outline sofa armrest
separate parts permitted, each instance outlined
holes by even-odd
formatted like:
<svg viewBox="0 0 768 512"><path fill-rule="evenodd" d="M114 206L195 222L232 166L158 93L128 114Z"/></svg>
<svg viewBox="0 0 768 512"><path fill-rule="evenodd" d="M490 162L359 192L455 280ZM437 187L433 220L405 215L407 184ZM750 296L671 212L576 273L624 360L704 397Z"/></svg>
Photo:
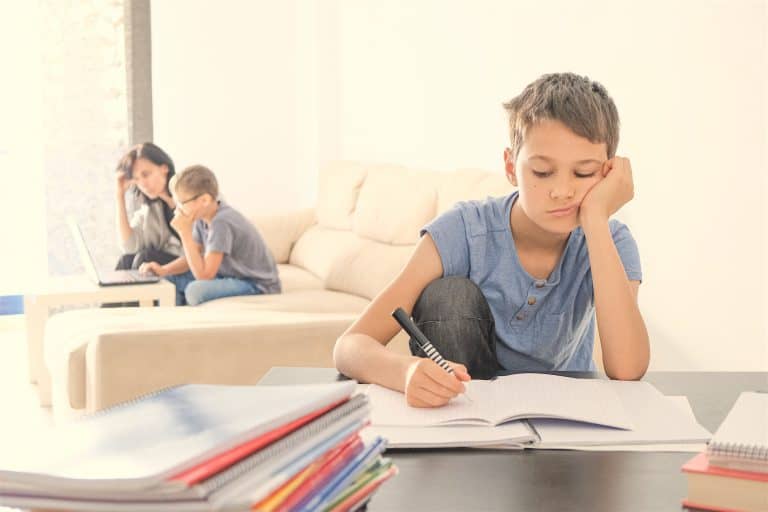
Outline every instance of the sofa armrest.
<svg viewBox="0 0 768 512"><path fill-rule="evenodd" d="M274 214L250 216L249 220L256 226L272 253L276 263L287 263L294 244L309 227L316 223L316 216L314 208L292 211L288 211Z"/></svg>
<svg viewBox="0 0 768 512"><path fill-rule="evenodd" d="M181 328L150 330L141 332L103 333L88 344L85 355L86 377L86 411L93 412L165 387L185 383L234 384L247 385L256 383L272 366L333 367L333 342L355 321L355 314L321 314L263 311L250 311L242 322Z"/></svg>

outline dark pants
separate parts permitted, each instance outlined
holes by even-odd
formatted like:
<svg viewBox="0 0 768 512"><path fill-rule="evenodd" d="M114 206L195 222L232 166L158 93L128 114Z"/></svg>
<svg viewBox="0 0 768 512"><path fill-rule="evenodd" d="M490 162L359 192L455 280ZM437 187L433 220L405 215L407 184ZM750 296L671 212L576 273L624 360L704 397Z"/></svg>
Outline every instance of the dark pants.
<svg viewBox="0 0 768 512"><path fill-rule="evenodd" d="M163 265L175 260L177 256L152 248L146 248L134 254L125 254L120 257L116 266L115 270L137 270L142 263L154 261ZM137 307L140 305L136 300L131 302L105 303L100 306L104 308L127 307Z"/></svg>
<svg viewBox="0 0 768 512"><path fill-rule="evenodd" d="M493 377L500 369L496 355L496 336L493 317L486 299L477 285L468 279L460 277L449 277L435 280L426 287L414 306L412 317L416 324L445 359L465 365L473 378L487 379ZM426 356L413 339L410 339L410 349L413 355Z"/></svg>
<svg viewBox="0 0 768 512"><path fill-rule="evenodd" d="M177 256L152 248L146 248L134 254L128 254L122 255L119 259L115 270L138 270L138 269L142 263L154 261L164 265L172 261L177 258Z"/></svg>

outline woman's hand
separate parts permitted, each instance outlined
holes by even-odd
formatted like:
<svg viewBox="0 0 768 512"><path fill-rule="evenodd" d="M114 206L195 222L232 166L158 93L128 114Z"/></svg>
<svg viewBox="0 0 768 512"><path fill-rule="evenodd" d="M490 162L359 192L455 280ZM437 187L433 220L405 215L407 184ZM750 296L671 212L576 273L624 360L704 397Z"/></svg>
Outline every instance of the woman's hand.
<svg viewBox="0 0 768 512"><path fill-rule="evenodd" d="M607 220L634 197L634 188L631 165L629 159L617 156L605 162L601 171L603 177L586 194L580 206L579 215L582 226L588 220Z"/></svg>
<svg viewBox="0 0 768 512"><path fill-rule="evenodd" d="M122 198L128 190L133 184L133 180L126 177L124 171L117 171L116 174L116 184L117 192Z"/></svg>
<svg viewBox="0 0 768 512"><path fill-rule="evenodd" d="M171 209L176 209L176 205L175 201L171 195L169 194L164 190L157 196L164 201Z"/></svg>
<svg viewBox="0 0 768 512"><path fill-rule="evenodd" d="M157 262L145 262L140 265L138 269L140 273L145 274L154 274L160 277L167 275L167 273L162 265Z"/></svg>
<svg viewBox="0 0 768 512"><path fill-rule="evenodd" d="M405 393L407 404L414 407L438 407L446 404L453 398L465 391L464 381L472 380L465 366L457 363L447 362L454 368L455 376L448 373L431 359L415 357L406 374Z"/></svg>

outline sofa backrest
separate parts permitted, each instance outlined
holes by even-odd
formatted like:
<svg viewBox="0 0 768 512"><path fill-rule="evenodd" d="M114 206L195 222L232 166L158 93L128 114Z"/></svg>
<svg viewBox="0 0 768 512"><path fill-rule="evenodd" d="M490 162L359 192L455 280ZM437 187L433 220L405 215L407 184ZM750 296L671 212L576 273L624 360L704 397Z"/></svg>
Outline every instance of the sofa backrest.
<svg viewBox="0 0 768 512"><path fill-rule="evenodd" d="M514 189L503 174L469 169L446 172L410 169L401 166L347 162L333 162L321 171L315 224L308 228L298 240L290 253L289 262L304 268L321 278L328 289L346 292L372 299L394 278L407 262L419 238L419 230L437 215L449 209L458 201L506 195Z"/></svg>

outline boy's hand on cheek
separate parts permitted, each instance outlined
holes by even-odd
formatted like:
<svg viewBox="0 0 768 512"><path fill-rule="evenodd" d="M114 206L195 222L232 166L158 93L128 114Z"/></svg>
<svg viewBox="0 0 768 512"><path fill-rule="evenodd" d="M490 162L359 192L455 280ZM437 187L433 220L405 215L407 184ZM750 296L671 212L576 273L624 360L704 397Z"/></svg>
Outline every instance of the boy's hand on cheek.
<svg viewBox="0 0 768 512"><path fill-rule="evenodd" d="M179 233L189 231L191 231L194 220L191 216L186 214L178 208L174 214L174 216L170 223L173 228Z"/></svg>
<svg viewBox="0 0 768 512"><path fill-rule="evenodd" d="M581 223L592 220L607 220L634 196L634 188L631 165L629 159L617 156L605 162L602 170L603 176L586 194L581 204L579 214Z"/></svg>

